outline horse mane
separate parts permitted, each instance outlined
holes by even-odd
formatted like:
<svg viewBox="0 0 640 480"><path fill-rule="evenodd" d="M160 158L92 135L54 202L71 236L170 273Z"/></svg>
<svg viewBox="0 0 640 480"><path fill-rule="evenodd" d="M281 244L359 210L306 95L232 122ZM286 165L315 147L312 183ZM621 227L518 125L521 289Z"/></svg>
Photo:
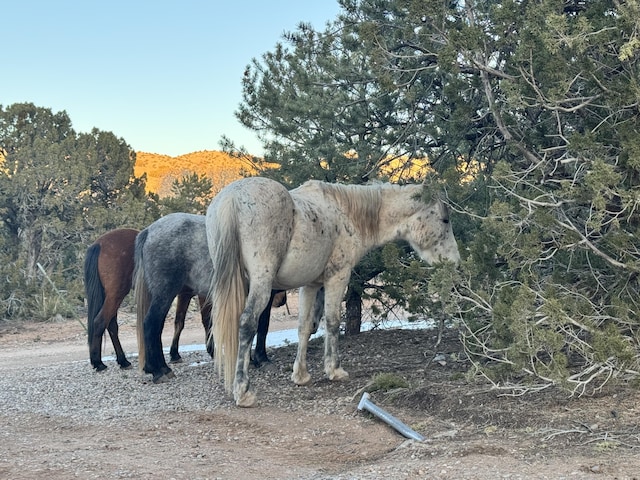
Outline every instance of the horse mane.
<svg viewBox="0 0 640 480"><path fill-rule="evenodd" d="M379 223L379 217L382 204L382 194L383 190L387 190L400 188L396 185L385 183L376 183L365 185L352 185L318 182L323 193L332 197L341 208L348 216L362 235L371 238L377 238Z"/></svg>

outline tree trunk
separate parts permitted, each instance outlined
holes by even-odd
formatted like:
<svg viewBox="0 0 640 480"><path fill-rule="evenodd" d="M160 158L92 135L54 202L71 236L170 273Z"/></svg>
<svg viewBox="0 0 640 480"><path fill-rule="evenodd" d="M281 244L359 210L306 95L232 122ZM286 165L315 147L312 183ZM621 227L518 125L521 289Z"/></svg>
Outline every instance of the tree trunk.
<svg viewBox="0 0 640 480"><path fill-rule="evenodd" d="M345 335L355 335L360 334L362 314L362 301L360 293L350 285L347 290L346 297L346 316Z"/></svg>
<svg viewBox="0 0 640 480"><path fill-rule="evenodd" d="M37 274L37 264L39 260L42 246L43 230L37 227L26 228L23 237L23 241L26 257L26 270L27 282L29 283L35 279Z"/></svg>

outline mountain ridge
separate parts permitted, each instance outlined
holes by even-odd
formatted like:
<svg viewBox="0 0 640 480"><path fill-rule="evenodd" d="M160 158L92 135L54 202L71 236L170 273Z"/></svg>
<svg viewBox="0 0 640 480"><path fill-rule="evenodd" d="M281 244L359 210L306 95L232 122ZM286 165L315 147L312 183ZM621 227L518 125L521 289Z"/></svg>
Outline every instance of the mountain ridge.
<svg viewBox="0 0 640 480"><path fill-rule="evenodd" d="M174 181L193 173L200 175L206 175L213 183L214 189L219 190L229 183L244 176L243 174L255 172L255 168L246 160L234 157L222 151L210 150L202 150L174 157L162 154L146 152L136 152L136 161L134 167L134 176L139 177L146 173L147 177L146 189L163 197L171 195L171 187Z"/></svg>

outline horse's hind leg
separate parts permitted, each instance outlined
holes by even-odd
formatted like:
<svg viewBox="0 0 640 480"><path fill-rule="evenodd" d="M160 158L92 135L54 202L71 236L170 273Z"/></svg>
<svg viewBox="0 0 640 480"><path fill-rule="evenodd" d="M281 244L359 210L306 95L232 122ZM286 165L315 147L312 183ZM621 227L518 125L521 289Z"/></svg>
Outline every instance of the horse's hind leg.
<svg viewBox="0 0 640 480"><path fill-rule="evenodd" d="M159 301L154 298L151 303L143 322L143 330L145 350L145 364L143 367L144 372L153 374L153 383L159 383L167 381L175 376L174 372L170 369L165 360L162 348L162 331L164 326L165 318L170 306L173 297L167 301Z"/></svg>
<svg viewBox="0 0 640 480"><path fill-rule="evenodd" d="M89 351L90 349L90 362L94 369L99 372L104 370L108 367L102 362L101 354L102 340L104 332L106 328L106 323L104 319L103 309L101 309L94 319L87 320L94 323L93 332L93 336L90 340Z"/></svg>
<svg viewBox="0 0 640 480"><path fill-rule="evenodd" d="M175 319L175 328L171 346L170 349L170 362L175 363L182 361L179 352L179 339L184 328L186 315L190 301L193 295L189 293L180 293L177 298L176 314Z"/></svg>
<svg viewBox="0 0 640 480"><path fill-rule="evenodd" d="M117 321L117 316L114 316L112 320L109 323L107 329L111 338L116 354L117 363L119 364L122 369L127 369L131 367L131 363L127 359L124 352L119 339L118 333L119 329Z"/></svg>
<svg viewBox="0 0 640 480"><path fill-rule="evenodd" d="M258 322L259 312L262 312L268 303L271 293L270 285L266 288L250 289L245 308L239 319L239 332L238 351L235 376L233 388L234 397L237 406L246 407L250 407L254 406L257 400L255 393L250 388L249 370L251 346L256 333Z"/></svg>

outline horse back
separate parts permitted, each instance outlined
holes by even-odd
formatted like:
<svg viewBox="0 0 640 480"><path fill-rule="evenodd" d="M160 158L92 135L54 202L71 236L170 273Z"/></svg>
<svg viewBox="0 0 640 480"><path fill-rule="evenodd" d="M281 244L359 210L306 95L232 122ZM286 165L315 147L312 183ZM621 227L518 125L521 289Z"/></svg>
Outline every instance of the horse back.
<svg viewBox="0 0 640 480"><path fill-rule="evenodd" d="M249 271L275 271L286 255L294 225L294 204L288 190L278 182L261 177L249 177L232 183L215 197L207 212L207 226L210 232L219 232L229 227L236 231L243 267ZM209 238L216 238L216 234Z"/></svg>
<svg viewBox="0 0 640 480"><path fill-rule="evenodd" d="M140 249L144 248L145 253L144 260L145 276L151 290L155 293L167 295L169 294L174 295L184 286L199 295L206 295L208 291L212 267L212 262L208 251L205 222L205 216L183 213L173 213L161 218L143 230L144 238L139 241ZM141 254L136 253L136 258L143 258Z"/></svg>

